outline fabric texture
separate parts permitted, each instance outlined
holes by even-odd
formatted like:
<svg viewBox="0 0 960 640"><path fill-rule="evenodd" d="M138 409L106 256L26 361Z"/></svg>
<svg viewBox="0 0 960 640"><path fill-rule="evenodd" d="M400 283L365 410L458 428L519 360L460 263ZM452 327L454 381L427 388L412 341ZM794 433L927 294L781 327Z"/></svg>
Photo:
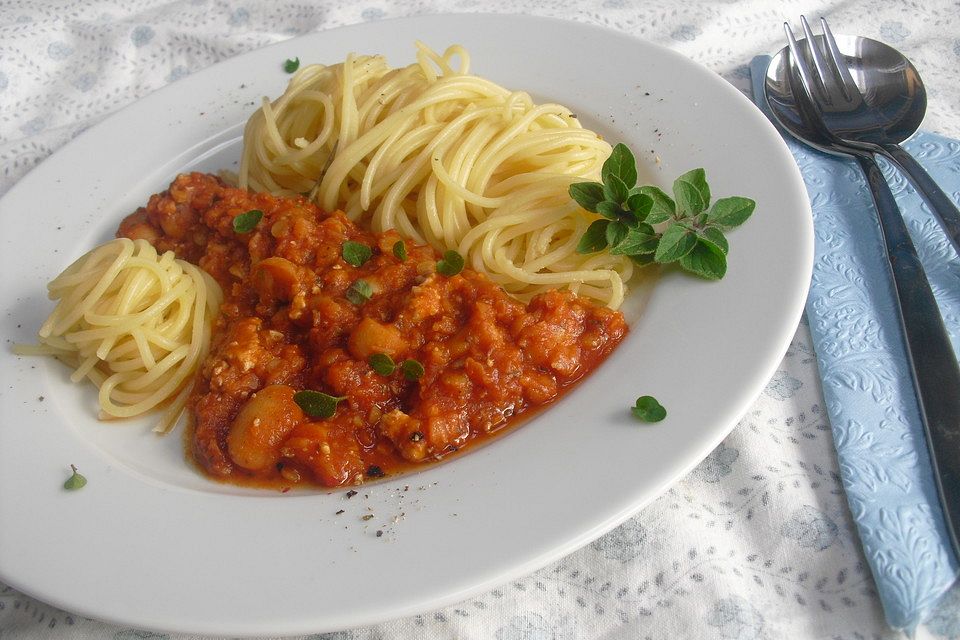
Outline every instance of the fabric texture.
<svg viewBox="0 0 960 640"><path fill-rule="evenodd" d="M896 297L884 251L883 238L865 176L854 160L821 153L788 137L784 137L802 172L812 204L816 238L813 274L806 310L819 367L824 396L849 505L889 623L896 628L913 629L955 581L958 569L939 500L908 362L905 337L899 324ZM903 175L885 162L885 174L909 228L940 307L948 333L956 340L960 327L960 261L930 210ZM949 193L960 192L960 141L921 131L903 145ZM770 116L763 94L763 80L770 56L758 56L751 64L754 101Z"/></svg>
<svg viewBox="0 0 960 640"><path fill-rule="evenodd" d="M728 438L702 464L634 518L586 547L539 571L451 607L371 627L315 636L327 640L430 638L529 640L596 638L898 638L887 624L846 503L807 325L801 324L788 352L768 386ZM762 1L649 3L614 0L579 2L442 0L305 3L246 0L161 2L156 0L31 2L0 2L0 193L6 191L20 176L84 129L148 92L222 59L300 34L357 22L424 13L483 11L547 15L607 26L668 46L715 70L742 89L749 85L748 60L783 46L782 21L823 13L837 32L854 32L883 40L909 53L931 89L926 129L957 137L960 132L960 13L952 0L875 3L864 0L780 3ZM61 611L0 584L0 636L7 638L166 638L166 634L109 625ZM960 590L954 588L933 613L925 631L941 638L960 638Z"/></svg>

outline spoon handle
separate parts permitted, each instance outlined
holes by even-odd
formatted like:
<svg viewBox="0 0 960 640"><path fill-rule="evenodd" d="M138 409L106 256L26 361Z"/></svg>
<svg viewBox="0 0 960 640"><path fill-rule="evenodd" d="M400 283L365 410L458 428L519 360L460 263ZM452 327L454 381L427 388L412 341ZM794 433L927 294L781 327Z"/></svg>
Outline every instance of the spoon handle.
<svg viewBox="0 0 960 640"><path fill-rule="evenodd" d="M958 536L960 532L960 369L937 304L896 202L880 169L872 157L865 154L856 157L867 178L876 206L890 268L894 281L901 325L906 337L908 360L941 502L954 551L959 555Z"/></svg>
<svg viewBox="0 0 960 640"><path fill-rule="evenodd" d="M929 205L952 244L956 252L960 255L960 210L952 200L936 183L911 154L898 145L894 144L886 144L881 147L884 155L902 169Z"/></svg>

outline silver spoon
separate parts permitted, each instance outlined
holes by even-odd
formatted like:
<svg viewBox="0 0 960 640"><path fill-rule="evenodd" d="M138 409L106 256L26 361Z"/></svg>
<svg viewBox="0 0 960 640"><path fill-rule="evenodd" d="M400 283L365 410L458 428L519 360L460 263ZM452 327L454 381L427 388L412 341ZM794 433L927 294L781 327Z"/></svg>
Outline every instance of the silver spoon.
<svg viewBox="0 0 960 640"><path fill-rule="evenodd" d="M900 144L916 132L924 118L927 102L925 89L917 70L903 54L886 44L863 37L836 35L835 40L839 55L849 72L846 80L852 80L859 92L853 91L849 100L839 99L821 105L821 116L827 129L841 140L888 159L905 173L930 206L956 251L960 255L960 210L918 163ZM788 60L785 47L772 60L768 70L766 88L771 108L788 129L801 125L787 82ZM824 51L827 43L822 36L809 34Z"/></svg>

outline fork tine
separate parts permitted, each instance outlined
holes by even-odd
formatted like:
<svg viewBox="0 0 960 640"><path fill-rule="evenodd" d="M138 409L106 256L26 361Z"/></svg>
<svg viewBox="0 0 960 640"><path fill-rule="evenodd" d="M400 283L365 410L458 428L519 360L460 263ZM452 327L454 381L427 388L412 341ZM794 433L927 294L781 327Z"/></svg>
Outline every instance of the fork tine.
<svg viewBox="0 0 960 640"><path fill-rule="evenodd" d="M793 66L797 71L804 86L805 92L812 102L815 102L814 93L814 86L813 79L806 61L801 55L799 46L789 23L785 22L784 28L787 39L790 56Z"/></svg>
<svg viewBox="0 0 960 640"><path fill-rule="evenodd" d="M801 14L800 19L805 38L806 46L813 60L817 71L816 82L818 90L822 90L822 97L825 103L829 105L832 104L832 98L828 83L834 83L834 76L830 70L805 17Z"/></svg>
<svg viewBox="0 0 960 640"><path fill-rule="evenodd" d="M859 93L859 89L851 75L843 57L840 52L834 37L824 17L820 17L820 21L827 50L833 63L833 67L839 76L842 84L842 91L845 97L849 102L852 98Z"/></svg>

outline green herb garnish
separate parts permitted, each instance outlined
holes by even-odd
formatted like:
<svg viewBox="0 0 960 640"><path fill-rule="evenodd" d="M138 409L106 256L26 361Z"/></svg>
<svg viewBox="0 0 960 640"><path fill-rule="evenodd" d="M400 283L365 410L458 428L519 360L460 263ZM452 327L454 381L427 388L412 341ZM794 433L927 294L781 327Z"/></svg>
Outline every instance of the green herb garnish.
<svg viewBox="0 0 960 640"><path fill-rule="evenodd" d="M368 363L374 371L383 376L389 376L393 374L397 365L389 355L382 353L374 353L369 356Z"/></svg>
<svg viewBox="0 0 960 640"><path fill-rule="evenodd" d="M363 304L370 299L373 293L373 288L369 283L361 279L357 279L345 293L345 297L352 303L359 306Z"/></svg>
<svg viewBox="0 0 960 640"><path fill-rule="evenodd" d="M395 242L392 248L393 253L396 258L401 261L406 261L407 257L407 252L405 244L403 240L399 240Z"/></svg>
<svg viewBox="0 0 960 640"><path fill-rule="evenodd" d="M407 359L402 363L401 368L402 371L407 380L412 381L417 381L424 375L425 371L424 366L416 360L412 359Z"/></svg>
<svg viewBox="0 0 960 640"><path fill-rule="evenodd" d="M298 57L297 58L285 60L283 67L286 73L294 73L298 69L300 65L300 61Z"/></svg>
<svg viewBox="0 0 960 640"><path fill-rule="evenodd" d="M241 234L248 233L254 230L264 215L262 211L254 209L238 215L232 219L232 226L234 231Z"/></svg>
<svg viewBox="0 0 960 640"><path fill-rule="evenodd" d="M642 396L637 399L635 406L631 407L631 411L635 417L644 422L658 422L664 419L667 413L665 408L652 396Z"/></svg>
<svg viewBox="0 0 960 640"><path fill-rule="evenodd" d="M328 418L333 417L336 412L338 403L346 399L346 397L337 397L321 392L309 390L303 390L294 394L293 399L307 415L311 417Z"/></svg>
<svg viewBox="0 0 960 640"><path fill-rule="evenodd" d="M465 263L463 256L453 249L445 251L441 260L436 263L437 271L443 275L450 277L457 275L462 271Z"/></svg>
<svg viewBox="0 0 960 640"><path fill-rule="evenodd" d="M662 264L677 263L685 270L706 279L716 280L726 274L728 245L724 233L746 221L754 211L755 201L741 197L730 197L716 200L710 208L711 194L703 169L694 169L677 178L673 185L673 198L655 186L637 186L636 160L629 149L622 143L616 145L601 170L602 182L573 183L569 188L569 194L582 208L603 217L590 224L578 243L577 253L586 254L608 249L611 254L627 256L643 266L654 262Z"/></svg>
<svg viewBox="0 0 960 640"><path fill-rule="evenodd" d="M372 251L370 247L362 243L351 241L345 241L342 246L342 255L345 261L355 267L360 267L370 259L372 255Z"/></svg>
<svg viewBox="0 0 960 640"><path fill-rule="evenodd" d="M63 483L63 489L71 491L81 489L87 484L87 479L82 475L78 473L75 465L71 464L72 475Z"/></svg>

